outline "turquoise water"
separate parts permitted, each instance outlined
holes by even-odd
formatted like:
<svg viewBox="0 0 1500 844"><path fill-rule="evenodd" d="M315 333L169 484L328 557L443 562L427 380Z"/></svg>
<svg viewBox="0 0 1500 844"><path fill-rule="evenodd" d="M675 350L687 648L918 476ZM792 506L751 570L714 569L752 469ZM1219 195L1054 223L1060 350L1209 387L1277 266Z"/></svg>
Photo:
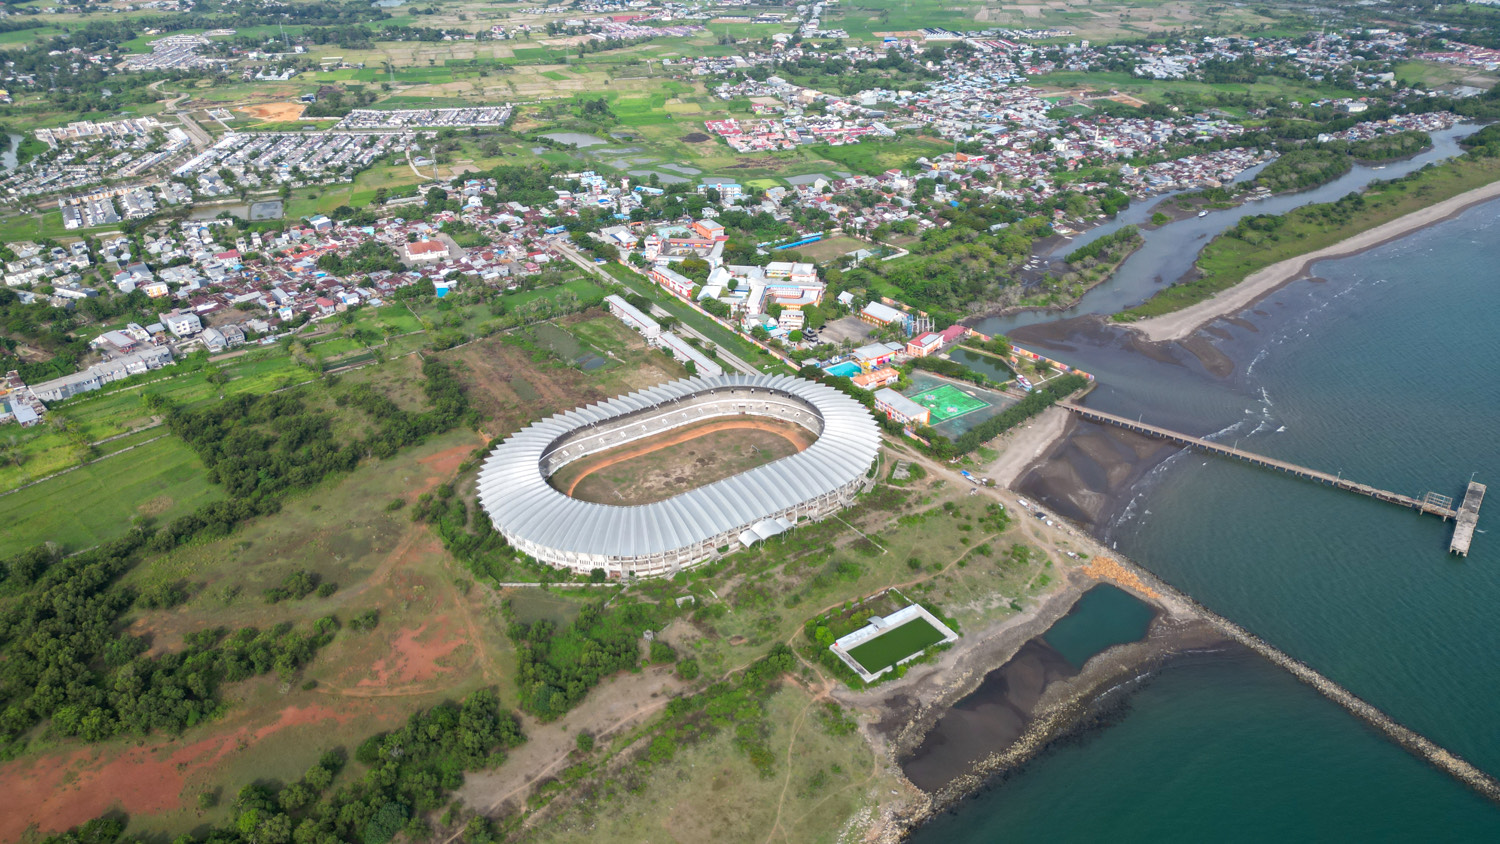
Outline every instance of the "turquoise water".
<svg viewBox="0 0 1500 844"><path fill-rule="evenodd" d="M992 844L996 842L1145 842L1470 841L1495 840L1495 811L1488 803L1388 742L1286 674L1252 655L1196 657L1174 663L1131 695L1127 714L1116 724L1042 756L1009 781L972 798L955 813L940 816L913 836L911 844Z"/></svg>
<svg viewBox="0 0 1500 844"><path fill-rule="evenodd" d="M1076 668L1080 669L1089 658L1114 645L1138 641L1145 636L1154 612L1150 606L1113 585L1102 584L1091 589L1082 596L1066 616L1054 623L1042 638Z"/></svg>
<svg viewBox="0 0 1500 844"><path fill-rule="evenodd" d="M1499 311L1500 203L1493 203L1369 253L1312 267L1327 283L1297 282L1272 295L1216 344L1240 364L1230 379L1215 379L1190 362L1177 367L1121 353L1117 343L1079 344L1058 356L1096 372L1102 384L1088 404L1196 433L1408 494L1434 490L1458 497L1469 478L1500 484L1500 334L1492 324ZM1447 556L1451 523L1233 462L1182 453L1146 477L1126 513L1105 529L1106 540L1183 590L1492 774L1499 774L1500 624L1500 507L1487 507L1468 559ZM1398 749L1332 704L1260 661L1246 657L1169 670L1134 698L1129 715L1085 744L1056 751L915 839L922 842L1028 840L1500 840L1500 810Z"/></svg>
<svg viewBox="0 0 1500 844"><path fill-rule="evenodd" d="M851 377L858 374L862 371L858 364L851 361L845 361L825 368L826 372L837 377Z"/></svg>

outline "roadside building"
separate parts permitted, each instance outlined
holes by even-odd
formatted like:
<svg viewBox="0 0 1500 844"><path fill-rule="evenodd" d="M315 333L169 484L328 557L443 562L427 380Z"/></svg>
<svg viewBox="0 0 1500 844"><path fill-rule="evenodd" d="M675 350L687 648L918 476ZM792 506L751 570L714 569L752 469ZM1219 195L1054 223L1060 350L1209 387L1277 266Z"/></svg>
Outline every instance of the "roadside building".
<svg viewBox="0 0 1500 844"><path fill-rule="evenodd" d="M196 314L179 310L173 310L162 315L162 322L168 331L180 338L185 338L193 335L202 330L201 321Z"/></svg>
<svg viewBox="0 0 1500 844"><path fill-rule="evenodd" d="M611 313L628 326L639 333L649 342L654 342L661 333L660 325L653 319L628 302L622 297L617 294L611 294L604 299Z"/></svg>
<svg viewBox="0 0 1500 844"><path fill-rule="evenodd" d="M650 269L649 277L658 284L679 296L685 298L691 297L694 284L691 280L671 269L666 267Z"/></svg>
<svg viewBox="0 0 1500 844"><path fill-rule="evenodd" d="M868 391L873 391L894 384L899 380L900 374L896 369L889 367L881 367L869 372L863 372L855 375L850 379L855 387Z"/></svg>
<svg viewBox="0 0 1500 844"><path fill-rule="evenodd" d="M939 333L928 331L912 338L906 343L905 352L909 357L925 357L938 352L942 347L942 339Z"/></svg>
<svg viewBox="0 0 1500 844"><path fill-rule="evenodd" d="M852 354L853 359L866 371L872 370L883 366L892 360L903 351L904 347L900 343L886 342L878 342L865 345L854 350Z"/></svg>
<svg viewBox="0 0 1500 844"><path fill-rule="evenodd" d="M860 311L859 316L862 321L879 326L894 325L906 326L909 319L908 314L879 302L870 302Z"/></svg>
<svg viewBox="0 0 1500 844"><path fill-rule="evenodd" d="M930 425L930 413L928 409L891 389L887 388L876 392L874 398L876 410L908 428Z"/></svg>
<svg viewBox="0 0 1500 844"><path fill-rule="evenodd" d="M707 377L722 375L723 371L719 364L708 357L681 338L670 332L663 332L658 338L657 343L659 347L668 352L677 360L685 363L691 361L698 376Z"/></svg>

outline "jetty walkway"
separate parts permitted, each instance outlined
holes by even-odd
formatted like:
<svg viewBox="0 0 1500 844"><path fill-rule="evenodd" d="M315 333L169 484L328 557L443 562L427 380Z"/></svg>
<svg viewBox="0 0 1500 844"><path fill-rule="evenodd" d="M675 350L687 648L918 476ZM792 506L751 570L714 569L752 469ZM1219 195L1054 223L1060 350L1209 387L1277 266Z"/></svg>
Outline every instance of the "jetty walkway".
<svg viewBox="0 0 1500 844"><path fill-rule="evenodd" d="M1486 486L1471 481L1463 503L1455 508L1451 497L1432 492L1416 497L1393 492L1328 473L1246 451L1234 447L1060 400L1057 405L1081 418L1095 423L1112 425L1142 434L1169 441L1182 446L1235 459L1408 508L1419 512L1458 521L1449 551L1466 556L1474 533Z"/></svg>

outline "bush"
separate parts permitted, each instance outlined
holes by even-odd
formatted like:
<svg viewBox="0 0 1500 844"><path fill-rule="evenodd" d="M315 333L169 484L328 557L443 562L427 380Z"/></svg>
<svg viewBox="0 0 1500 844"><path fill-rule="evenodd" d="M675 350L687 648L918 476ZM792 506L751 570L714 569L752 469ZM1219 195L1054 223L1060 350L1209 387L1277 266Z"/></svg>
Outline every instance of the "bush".
<svg viewBox="0 0 1500 844"><path fill-rule="evenodd" d="M695 658L689 658L681 661L677 664L676 672L681 679L685 681L691 681L696 679L700 676L701 670L699 663Z"/></svg>
<svg viewBox="0 0 1500 844"><path fill-rule="evenodd" d="M147 588L138 595L136 601L137 606L146 609L168 609L179 605L185 602L189 596L181 582L167 584L161 584Z"/></svg>
<svg viewBox="0 0 1500 844"><path fill-rule="evenodd" d="M675 662L677 659L677 655L675 651L671 646L664 642L659 640L652 641L649 649L651 662L659 664L666 664Z"/></svg>

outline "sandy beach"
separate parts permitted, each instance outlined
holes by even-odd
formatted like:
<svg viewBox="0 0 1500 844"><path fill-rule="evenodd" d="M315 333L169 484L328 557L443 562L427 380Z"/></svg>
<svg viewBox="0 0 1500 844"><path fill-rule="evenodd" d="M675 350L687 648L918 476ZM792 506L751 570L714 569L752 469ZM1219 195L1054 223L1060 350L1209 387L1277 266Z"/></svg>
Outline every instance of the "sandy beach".
<svg viewBox="0 0 1500 844"><path fill-rule="evenodd" d="M1124 325L1145 335L1149 340L1159 342L1183 340L1214 319L1238 313L1281 286L1305 276L1310 265L1319 260L1349 256L1375 247L1455 216L1474 205L1500 197L1500 180L1461 194L1358 234L1331 246L1276 263L1252 274L1239 284L1209 299L1176 312Z"/></svg>

